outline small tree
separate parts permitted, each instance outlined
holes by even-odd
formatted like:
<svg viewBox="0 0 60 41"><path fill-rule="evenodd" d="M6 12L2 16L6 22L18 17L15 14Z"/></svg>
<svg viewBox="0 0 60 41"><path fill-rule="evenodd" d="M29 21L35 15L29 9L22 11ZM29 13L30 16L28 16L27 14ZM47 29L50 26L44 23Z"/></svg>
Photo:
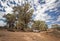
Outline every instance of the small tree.
<svg viewBox="0 0 60 41"><path fill-rule="evenodd" d="M32 24L32 29L39 30L44 31L42 30L47 30L48 29L47 24L43 21L34 21L33 26Z"/></svg>

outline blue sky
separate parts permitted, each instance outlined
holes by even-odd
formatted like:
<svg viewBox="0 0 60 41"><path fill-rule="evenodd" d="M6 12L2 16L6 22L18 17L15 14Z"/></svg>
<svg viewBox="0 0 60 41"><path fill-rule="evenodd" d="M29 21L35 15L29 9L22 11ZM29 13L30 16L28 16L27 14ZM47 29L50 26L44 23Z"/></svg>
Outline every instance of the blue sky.
<svg viewBox="0 0 60 41"><path fill-rule="evenodd" d="M34 14L33 18L35 19L33 20L40 20L44 21L49 25L47 26L51 26L53 24L60 24L60 0L26 0L27 1L29 2L32 7L31 9L34 9L34 13L32 14ZM24 3L25 0L6 0L0 0L0 26L3 26L7 24L4 22L4 18L2 17L3 15L8 13L12 13L12 9L13 11L12 7L19 5L25 4Z"/></svg>

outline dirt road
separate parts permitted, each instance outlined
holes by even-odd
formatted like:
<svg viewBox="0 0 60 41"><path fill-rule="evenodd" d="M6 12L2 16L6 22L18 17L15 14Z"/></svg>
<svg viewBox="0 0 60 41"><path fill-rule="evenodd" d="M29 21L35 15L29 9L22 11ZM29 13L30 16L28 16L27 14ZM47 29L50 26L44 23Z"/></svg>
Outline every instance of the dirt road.
<svg viewBox="0 0 60 41"><path fill-rule="evenodd" d="M43 32L38 33L30 32L12 32L4 31L0 31L0 41L60 41L60 38L58 38L51 36L48 35L43 33Z"/></svg>

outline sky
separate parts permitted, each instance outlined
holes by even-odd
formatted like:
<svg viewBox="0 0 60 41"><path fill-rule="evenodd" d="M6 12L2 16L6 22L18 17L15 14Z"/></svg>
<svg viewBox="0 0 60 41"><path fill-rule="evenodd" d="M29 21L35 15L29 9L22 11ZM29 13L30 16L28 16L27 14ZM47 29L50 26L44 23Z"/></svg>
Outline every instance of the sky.
<svg viewBox="0 0 60 41"><path fill-rule="evenodd" d="M33 19L36 20L40 20L44 21L48 24L49 28L52 24L60 24L60 0L0 0L0 26L3 26L7 24L3 21L5 20L3 17L4 14L11 13L13 9L11 8L15 6L24 4L24 1L28 2L26 1L28 1L34 10L33 15Z"/></svg>

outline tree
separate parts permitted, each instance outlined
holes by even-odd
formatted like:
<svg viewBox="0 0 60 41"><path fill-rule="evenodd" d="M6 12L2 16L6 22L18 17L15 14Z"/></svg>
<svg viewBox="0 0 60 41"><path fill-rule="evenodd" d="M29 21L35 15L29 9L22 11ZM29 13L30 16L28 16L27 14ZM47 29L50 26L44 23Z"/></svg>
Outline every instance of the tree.
<svg viewBox="0 0 60 41"><path fill-rule="evenodd" d="M9 30L10 28L14 28L14 23L16 19L16 16L13 14L11 14L7 13L9 14L2 16L7 19L6 20Z"/></svg>
<svg viewBox="0 0 60 41"><path fill-rule="evenodd" d="M17 18L16 16L18 22L17 25L17 29L20 28L21 28L21 30L27 29L28 28L28 24L31 20L32 19L33 9L29 9L32 7L27 3L23 4L25 5L13 7L14 12L13 10L13 12L16 14Z"/></svg>
<svg viewBox="0 0 60 41"><path fill-rule="evenodd" d="M25 3L24 5L21 5L21 6L15 6L15 7L13 7L13 14L8 14L3 16L4 18L6 18L7 25L9 26L9 28L14 28L15 25L16 29L20 29L20 30L23 30L28 28L28 24L31 20L32 19L32 14L33 14L33 12L35 10L31 9L31 6L28 3ZM16 24L14 25L14 24Z"/></svg>
<svg viewBox="0 0 60 41"><path fill-rule="evenodd" d="M42 30L47 30L48 29L47 25L44 21L40 21L38 20L39 21L34 21L33 26L32 24L32 29L39 30L44 31Z"/></svg>

